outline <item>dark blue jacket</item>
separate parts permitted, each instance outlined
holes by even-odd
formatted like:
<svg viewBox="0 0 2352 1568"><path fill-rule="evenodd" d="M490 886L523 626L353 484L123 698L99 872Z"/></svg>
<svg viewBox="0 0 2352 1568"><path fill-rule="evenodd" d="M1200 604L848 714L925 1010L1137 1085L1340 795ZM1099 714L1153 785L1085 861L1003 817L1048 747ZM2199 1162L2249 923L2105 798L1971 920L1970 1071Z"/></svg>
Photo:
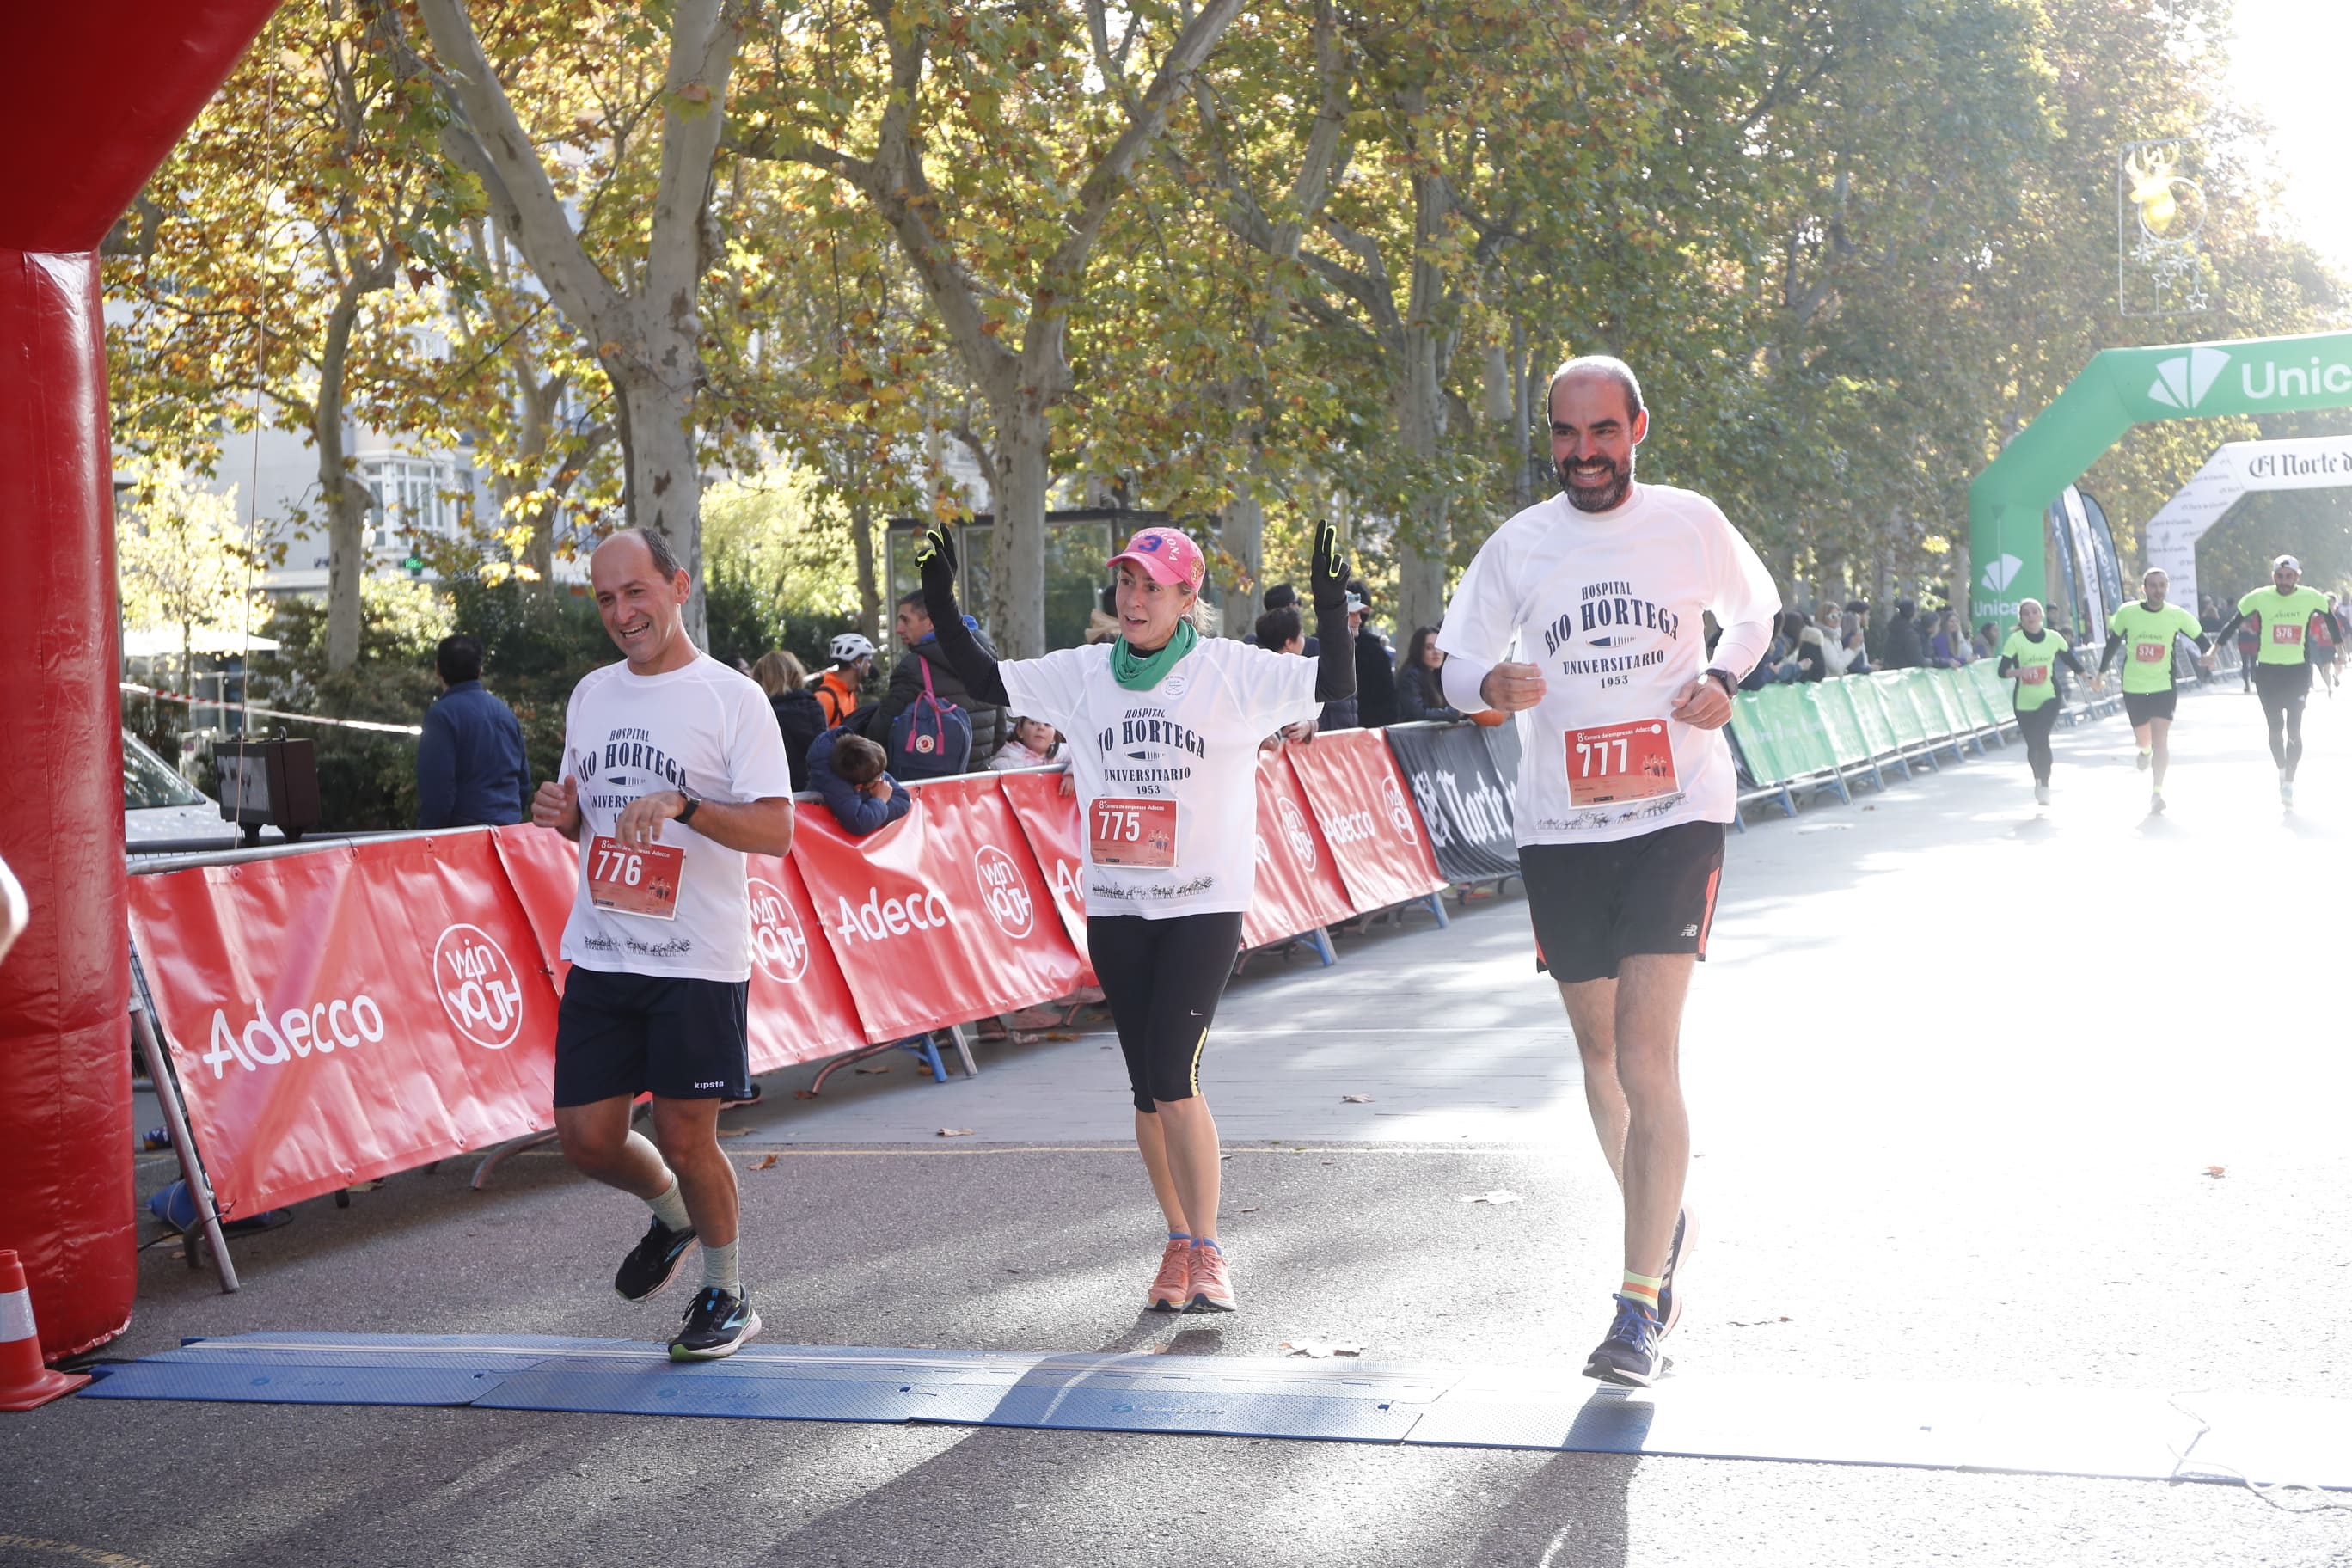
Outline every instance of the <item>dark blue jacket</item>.
<svg viewBox="0 0 2352 1568"><path fill-rule="evenodd" d="M835 727L820 735L808 748L807 765L809 784L843 828L854 837L866 837L906 815L911 807L910 793L886 772L879 776L892 787L888 800L875 800L834 771L833 754L843 727Z"/></svg>
<svg viewBox="0 0 2352 1568"><path fill-rule="evenodd" d="M520 823L527 818L531 785L520 724L506 702L487 692L478 679L451 685L425 715L417 752L418 826L425 828Z"/></svg>

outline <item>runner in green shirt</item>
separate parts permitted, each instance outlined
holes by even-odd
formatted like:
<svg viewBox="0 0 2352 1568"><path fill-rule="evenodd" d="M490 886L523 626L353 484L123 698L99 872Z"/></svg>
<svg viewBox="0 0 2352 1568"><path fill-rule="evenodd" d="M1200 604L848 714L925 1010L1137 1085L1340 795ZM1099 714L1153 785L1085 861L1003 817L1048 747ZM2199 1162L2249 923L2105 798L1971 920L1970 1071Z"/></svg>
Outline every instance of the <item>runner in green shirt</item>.
<svg viewBox="0 0 2352 1568"><path fill-rule="evenodd" d="M2050 737L2062 707L2054 679L2054 668L2062 664L2080 678L2088 674L2062 633L2044 627L2042 605L2029 597L2019 604L2019 624L2001 647L1998 674L2014 678L2013 706L2033 777L2036 803L2046 806L2050 802L2050 780L2053 760Z"/></svg>
<svg viewBox="0 0 2352 1568"><path fill-rule="evenodd" d="M2161 814L2165 808L2162 791L2168 763L2168 731L2177 702L2173 655L2176 637L2187 637L2196 646L2200 662L2210 667L2210 643L2194 616L2182 607L2167 603L2168 575L2160 568L2149 568L2143 577L2144 600L2122 605L2108 618L2109 635L2100 666L2101 678L2120 654L2124 660L2122 685L2126 707L2137 745L2137 766L2142 772L2154 768L2150 814Z"/></svg>
<svg viewBox="0 0 2352 1568"><path fill-rule="evenodd" d="M2326 611L2326 595L2300 585L2300 564L2294 556L2282 554L2273 563L2273 588L2251 591L2239 603L2237 617L2217 636L2225 637L2242 623L2253 623L2257 632L2258 658L2253 680L2268 727L2271 749L2278 770L2281 804L2292 808L2295 773L2304 752L2300 723L2313 679L2308 655L2311 616Z"/></svg>

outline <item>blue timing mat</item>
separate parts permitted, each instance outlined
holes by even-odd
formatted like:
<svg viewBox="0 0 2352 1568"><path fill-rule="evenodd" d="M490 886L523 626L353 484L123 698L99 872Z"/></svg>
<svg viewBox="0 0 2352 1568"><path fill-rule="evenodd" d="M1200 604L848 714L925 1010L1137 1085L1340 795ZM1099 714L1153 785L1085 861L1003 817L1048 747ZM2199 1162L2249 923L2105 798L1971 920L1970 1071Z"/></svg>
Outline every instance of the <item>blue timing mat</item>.
<svg viewBox="0 0 2352 1568"><path fill-rule="evenodd" d="M1059 1354L755 1345L719 1363L672 1363L663 1347L640 1342L526 1336L353 1335L298 1332L200 1341L101 1373L80 1398L413 1405L892 1424L906 1422L1888 1465L2158 1479L2248 1480L2352 1489L2352 1402L2283 1398L2225 1391L2171 1395L2091 1390L1692 1376L1639 1392L1600 1385L1567 1367L1473 1369L1321 1361L1086 1353Z"/></svg>

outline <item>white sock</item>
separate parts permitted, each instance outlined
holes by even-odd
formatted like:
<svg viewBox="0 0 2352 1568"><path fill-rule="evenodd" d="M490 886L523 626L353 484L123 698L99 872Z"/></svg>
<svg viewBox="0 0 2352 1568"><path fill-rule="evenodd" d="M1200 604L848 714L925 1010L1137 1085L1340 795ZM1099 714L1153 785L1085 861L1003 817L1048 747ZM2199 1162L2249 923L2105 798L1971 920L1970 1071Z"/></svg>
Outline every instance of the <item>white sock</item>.
<svg viewBox="0 0 2352 1568"><path fill-rule="evenodd" d="M656 1218L666 1226L674 1231L691 1229L691 1220L683 1199L681 1189L673 1173L666 1192L648 1201L648 1205Z"/></svg>
<svg viewBox="0 0 2352 1568"><path fill-rule="evenodd" d="M719 1289L740 1299L744 1293L740 1277L739 1259L740 1238L718 1247L706 1243L702 1247L703 1287Z"/></svg>

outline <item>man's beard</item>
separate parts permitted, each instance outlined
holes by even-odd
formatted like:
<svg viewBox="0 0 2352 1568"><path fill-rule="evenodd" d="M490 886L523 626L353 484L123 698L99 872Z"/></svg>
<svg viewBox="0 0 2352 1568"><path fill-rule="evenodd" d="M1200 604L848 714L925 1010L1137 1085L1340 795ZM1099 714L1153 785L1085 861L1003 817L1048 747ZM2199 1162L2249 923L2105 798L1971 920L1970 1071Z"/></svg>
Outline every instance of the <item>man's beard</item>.
<svg viewBox="0 0 2352 1568"><path fill-rule="evenodd" d="M1588 512L1608 511L1622 504L1629 494L1633 479L1635 456L1630 452L1622 468L1606 458L1598 459L1612 470L1606 481L1595 487L1579 485L1570 479L1570 464L1564 460L1556 464L1556 477L1567 497L1577 510Z"/></svg>

